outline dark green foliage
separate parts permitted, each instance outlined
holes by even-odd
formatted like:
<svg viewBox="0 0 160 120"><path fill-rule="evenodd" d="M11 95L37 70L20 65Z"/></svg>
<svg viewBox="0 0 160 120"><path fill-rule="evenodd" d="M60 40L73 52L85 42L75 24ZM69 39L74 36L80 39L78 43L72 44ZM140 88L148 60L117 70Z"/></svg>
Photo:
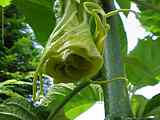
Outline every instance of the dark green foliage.
<svg viewBox="0 0 160 120"><path fill-rule="evenodd" d="M9 49L5 48L5 52L7 52L1 56L0 59L0 67L1 65L0 70L3 71L1 70L8 72L6 71L10 72L14 72L18 71L25 72L30 71L35 69L36 56L38 55L38 51L35 49L34 48L31 41L27 38L23 37L23 38L17 40L19 41L15 42L13 46Z"/></svg>
<svg viewBox="0 0 160 120"><path fill-rule="evenodd" d="M139 118L143 117L143 113L146 105L148 101L149 100L144 97L145 96L139 95L133 95L131 99L131 102L133 114L135 118Z"/></svg>
<svg viewBox="0 0 160 120"><path fill-rule="evenodd" d="M5 99L9 97L16 96L16 95L18 96L29 97L27 96L31 93L32 89L32 84L30 82L22 81L24 80L20 80L10 79L12 80L7 80L3 82L0 82L0 98L1 100Z"/></svg>
<svg viewBox="0 0 160 120"><path fill-rule="evenodd" d="M4 27L4 43L0 42L0 74L0 80L2 80L13 79L4 72L13 72L11 73L18 72L18 71L25 72L30 71L35 69L36 62L37 56L39 52L35 49L31 40L32 39L31 32L29 32L29 28L28 28L26 23L24 23L24 16L20 13L22 12L18 11L15 5L11 4L11 5L5 8L4 9L4 20L5 18ZM3 30L1 29L0 29L1 31ZM1 20L0 23L2 22Z"/></svg>
<svg viewBox="0 0 160 120"><path fill-rule="evenodd" d="M13 46L14 42L16 42L19 38L26 37L30 34L26 31L27 32L22 32L23 29L27 29L27 27L25 23L24 22L24 16L20 13L22 12L18 11L15 5L11 4L11 5L5 8L4 9L4 40L5 38L4 43L4 47L9 48L11 48ZM0 32L1 30L0 34L1 36L2 31L2 21L0 18ZM1 43L2 45L2 40ZM3 37L0 38L1 39Z"/></svg>
<svg viewBox="0 0 160 120"><path fill-rule="evenodd" d="M76 87L76 85L72 84L65 84L61 83L63 84L58 84L50 88L49 92L46 97L42 100L42 106L45 106L48 112L54 111L58 113L62 111L65 112L66 117L70 119L74 119L83 112L90 108L96 101L102 101L102 96L103 96L101 87L97 85L91 85L83 89L74 96L72 96L71 100L65 104L63 108L60 108L64 110L57 111L57 109L66 98L68 96L70 96L70 94ZM56 115L55 117L57 117Z"/></svg>
<svg viewBox="0 0 160 120"><path fill-rule="evenodd" d="M76 86L72 84L60 84L56 85L50 89L50 91L46 97L42 99L41 103L36 107L32 105L34 104L29 102L17 92L13 92L10 88L10 86L17 84L18 85L28 85L31 83L21 82L23 81L9 80L11 81L6 81L0 84L0 98L2 99L0 105L0 118L6 118L10 119L12 118L14 120L14 118L22 120L46 120L52 110L56 110L59 105L65 100L67 96L69 96L71 92L75 89ZM55 116L55 120L59 120L59 118L61 118L60 120L64 120L73 119L89 108L97 101L103 100L102 99L102 89L97 85L92 85L85 88L76 95L71 97L73 98L67 103L66 103L64 107L59 110ZM86 98L87 95L87 100ZM26 117L29 116L28 118Z"/></svg>
<svg viewBox="0 0 160 120"><path fill-rule="evenodd" d="M134 115L135 118L139 119L143 118L145 119L149 119L150 116L154 116L154 120L159 120L160 118L160 94L158 94L154 96L150 99L148 99L141 95L133 95L131 100L132 108Z"/></svg>
<svg viewBox="0 0 160 120"><path fill-rule="evenodd" d="M3 45L0 41L0 120L46 120L50 114L51 111L56 111L55 120L63 120L74 119L93 105L96 101L103 100L102 89L97 85L92 85L83 89L70 99L69 97L76 87L74 84L56 84L49 89L47 96L44 96L42 101L37 101L38 105L28 101L28 95L31 95L32 88L31 83L33 78L32 74L36 67L39 53L39 50L35 48L34 41L36 39L38 43L43 45L48 41L48 37L55 25L55 16L58 22L64 12L63 0L60 0L60 6L54 5L54 9L52 12L52 0L13 0L13 5L4 8L5 12L4 11L5 22L4 24L5 40ZM160 0L134 0L138 5L141 11L140 16L140 20L146 29L148 31L152 34L139 42L133 51L128 54L124 61L126 65L126 73L128 80L133 86L135 90L148 85L154 85L158 83L160 79L160 68L159 70L160 60L159 54L160 48ZM137 95L132 95L132 110L134 114L134 120L145 118L149 120L148 116L155 116L154 120L160 120L160 95L158 94L151 99L147 99L143 96ZM121 52L125 57L127 53L127 44L126 35L120 18L116 21L117 27L117 33L119 33L118 38L120 42ZM116 0L120 7L125 9L130 7L130 0ZM91 21L91 28L92 35L95 35L96 22ZM109 52L112 60L121 60L116 58ZM29 24L35 33L34 38L32 31L27 24ZM78 11L79 21L82 12ZM107 2L110 0L100 0L103 2ZM65 102L67 96L70 101ZM115 68L116 73L120 67ZM116 47L113 51L117 54ZM114 95L119 95L117 90ZM104 9L109 9L104 5L103 5ZM57 107L61 106L61 108L57 111ZM0 7L0 17L2 10ZM113 37L117 37L116 32ZM0 28L0 37L2 32ZM119 102L121 95L117 101ZM115 32L111 27L113 33ZM78 2L80 0L74 0ZM115 118L119 120L120 118ZM117 86L115 86L116 90Z"/></svg>
<svg viewBox="0 0 160 120"><path fill-rule="evenodd" d="M158 94L155 96L151 99L150 99L146 105L145 109L144 110L144 114L143 112L144 116L148 114L149 113L150 113L155 109L159 107L160 107L160 94ZM159 114L160 113L160 109L159 108ZM159 115L160 118L160 114Z"/></svg>
<svg viewBox="0 0 160 120"><path fill-rule="evenodd" d="M160 22L160 1L158 0L134 0L138 5L138 6L141 11L140 16L140 20L141 22L147 30L153 33L154 35L159 36L160 34L160 28L159 30Z"/></svg>
<svg viewBox="0 0 160 120"><path fill-rule="evenodd" d="M25 19L26 21L32 28L35 33L36 37L41 44L43 45L47 42L48 38L54 27L55 23L53 11L52 0L14 0L14 2L19 10L25 15Z"/></svg>
<svg viewBox="0 0 160 120"><path fill-rule="evenodd" d="M3 118L7 119L7 120L12 118L12 120L18 120L16 119L21 120L40 120L36 114L35 110L36 112L36 110L27 100L21 97L14 97L9 99L8 99L0 105L0 119Z"/></svg>

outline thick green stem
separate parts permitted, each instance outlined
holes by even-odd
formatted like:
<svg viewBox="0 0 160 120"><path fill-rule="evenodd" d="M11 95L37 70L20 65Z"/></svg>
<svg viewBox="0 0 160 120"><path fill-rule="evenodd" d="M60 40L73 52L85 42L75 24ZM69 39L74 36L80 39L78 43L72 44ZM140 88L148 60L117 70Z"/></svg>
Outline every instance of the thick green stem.
<svg viewBox="0 0 160 120"><path fill-rule="evenodd" d="M118 82L118 80L109 84L103 85L104 94L105 112L105 120L107 120L109 117L109 120L123 120L129 117L132 117L131 107L130 106L129 99L126 82L120 79ZM119 36L120 36L118 32L118 17L120 16L116 15L111 17L108 20L110 27L110 31L108 35L107 39L105 43L105 47L104 58L105 61L103 70L105 79L110 80L114 79L116 77L120 77L118 76L125 77L124 66L122 62L121 49ZM106 0L106 2L103 1L104 8L106 12L108 12L114 9L114 4L112 0Z"/></svg>

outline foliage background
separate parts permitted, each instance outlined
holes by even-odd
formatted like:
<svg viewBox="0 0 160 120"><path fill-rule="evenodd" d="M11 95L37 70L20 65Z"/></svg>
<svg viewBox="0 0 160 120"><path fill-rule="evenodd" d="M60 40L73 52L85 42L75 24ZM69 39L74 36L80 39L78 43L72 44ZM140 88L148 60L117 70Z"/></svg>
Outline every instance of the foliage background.
<svg viewBox="0 0 160 120"><path fill-rule="evenodd" d="M4 23L4 43L0 41L0 103L1 101L0 110L0 118L5 118L4 112L13 114L7 114L9 118L13 120L13 117L19 116L19 119L27 120L36 119L42 119L49 115L51 109L56 103L57 107L64 99L75 87L73 84L61 84L56 87L49 88L52 84L48 78L44 76L46 93L50 89L46 97L42 103L37 103L39 107L34 107L37 105L27 101L31 101L31 93L32 89L31 85L32 79L32 75L35 70L39 58L44 45L45 45L50 34L55 25L54 13L52 9L52 0L15 0L13 1L9 0L4 2L0 1L0 13L2 16L2 11L4 11L4 18L5 20L3 24L0 18L1 28ZM119 29L121 36L122 51L124 54L123 61L125 65L126 69L126 74L129 81L128 88L129 92L132 96L131 102L134 115L136 118L145 117L153 115L158 119L160 118L160 102L159 100L160 94L157 95L150 100L149 100L143 96L135 95L134 94L137 90L145 86L158 84L160 79L160 57L159 53L160 49L160 0L133 0L137 5L141 12L139 14L138 18L143 26L149 34L144 38L139 40L137 46L127 55L127 42L124 31L123 26L121 21ZM62 114L58 114L57 117L62 117L62 120L75 118L90 107L97 101L102 101L103 96L101 88L98 86L90 86L82 91L69 102L65 106L61 111ZM130 8L131 0L126 0L122 2L121 0L117 0L117 2L121 8ZM8 105L12 105L13 111L8 108ZM25 117L29 114L33 115L30 118ZM36 117L37 113L39 115L43 112L39 118ZM2 29L0 29L0 36L2 36ZM26 112L26 116L23 116L24 111ZM18 102L22 100L24 102ZM19 100L15 100L18 98Z"/></svg>

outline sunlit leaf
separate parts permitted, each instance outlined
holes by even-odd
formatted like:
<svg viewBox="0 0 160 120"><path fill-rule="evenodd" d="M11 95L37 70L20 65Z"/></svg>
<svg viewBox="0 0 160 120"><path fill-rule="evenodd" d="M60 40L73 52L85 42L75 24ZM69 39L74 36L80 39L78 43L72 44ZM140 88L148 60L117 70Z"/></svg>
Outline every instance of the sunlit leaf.
<svg viewBox="0 0 160 120"><path fill-rule="evenodd" d="M19 10L23 13L26 19L26 21L32 28L35 33L36 37L41 44L44 45L46 43L51 32L54 27L55 22L54 17L52 5L52 0L14 0L14 2Z"/></svg>
<svg viewBox="0 0 160 120"><path fill-rule="evenodd" d="M131 102L132 108L133 113L136 118L140 118L143 117L143 113L148 100L143 96L139 95L136 95L132 96Z"/></svg>
<svg viewBox="0 0 160 120"><path fill-rule="evenodd" d="M39 120L38 116L37 116L34 108L25 98L19 97L14 97L9 99L8 99L4 102L2 103L4 104L0 104L0 118L4 118L8 120L8 119L10 120L14 119L12 120Z"/></svg>
<svg viewBox="0 0 160 120"><path fill-rule="evenodd" d="M10 5L12 0L0 0L0 6L5 7Z"/></svg>
<svg viewBox="0 0 160 120"><path fill-rule="evenodd" d="M126 65L127 73L128 78L131 83L140 87L147 85L153 85L157 83L158 83L158 79L155 77L158 76L160 73L160 58L158 50L159 52L160 50L160 39L158 38L157 40L153 40L149 37L147 37L147 38L143 40L139 40L139 42L137 46L135 48L128 56L128 60Z"/></svg>
<svg viewBox="0 0 160 120"><path fill-rule="evenodd" d="M160 22L160 1L158 0L134 0L137 4L138 6L141 11L140 16L140 20L141 22L147 30L153 33L158 36L160 35L160 28L159 30Z"/></svg>
<svg viewBox="0 0 160 120"><path fill-rule="evenodd" d="M83 89L68 102L64 107L65 108L60 108L64 110L65 114L68 118L73 119L79 115L83 112L90 108L96 101L98 101L102 100L102 88L101 90L100 86L95 85L91 85ZM64 101L65 97L67 97L73 90L76 86L73 84L57 84L49 90L49 92L46 97L42 101L42 105L46 107L48 111L53 111ZM74 111L74 115L73 113Z"/></svg>

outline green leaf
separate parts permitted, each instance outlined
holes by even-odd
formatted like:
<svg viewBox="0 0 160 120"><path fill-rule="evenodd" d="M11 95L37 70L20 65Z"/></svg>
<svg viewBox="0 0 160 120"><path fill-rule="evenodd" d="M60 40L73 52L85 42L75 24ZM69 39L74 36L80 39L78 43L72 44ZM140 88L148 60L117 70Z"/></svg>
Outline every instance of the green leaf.
<svg viewBox="0 0 160 120"><path fill-rule="evenodd" d="M0 6L5 7L10 5L12 0L0 0Z"/></svg>
<svg viewBox="0 0 160 120"><path fill-rule="evenodd" d="M7 120L22 120L19 118L20 117L16 115L16 114L4 112L0 112L0 119L3 120L7 118ZM5 109L5 107L4 106L0 106L0 109Z"/></svg>
<svg viewBox="0 0 160 120"><path fill-rule="evenodd" d="M34 107L25 99L21 97L15 97L11 98L7 100L0 105L0 118L6 117L4 118L8 120L8 116L10 120L12 118L14 120L39 120L38 116L34 113L36 113Z"/></svg>
<svg viewBox="0 0 160 120"><path fill-rule="evenodd" d="M126 64L127 76L127 77L129 81L130 82L134 85L135 85L137 89L147 85L153 85L157 83L158 82L156 78L155 80L155 77L150 69L142 62L136 57L126 57L124 60Z"/></svg>
<svg viewBox="0 0 160 120"><path fill-rule="evenodd" d="M93 104L91 103L86 104L88 103L80 105L73 107L74 108L70 109L68 111L67 110L65 114L67 115L65 116L69 116L67 117L70 118L70 120L73 120L74 119L85 111L89 109Z"/></svg>
<svg viewBox="0 0 160 120"><path fill-rule="evenodd" d="M83 112L90 108L95 102L101 100L102 96L102 88L101 90L100 86L95 85L91 85L83 89L70 100L64 107L65 108L61 108L64 112L67 118L72 119L73 119L79 115ZM65 98L67 96L71 93L76 86L74 84L68 83L70 84L66 84L60 83L62 84L57 84L50 89L47 95L42 101L42 105L46 107L48 111L54 111L62 102ZM74 115L73 113L74 110Z"/></svg>
<svg viewBox="0 0 160 120"><path fill-rule="evenodd" d="M159 30L160 22L160 1L158 0L134 0L137 4L139 8L141 11L140 16L140 20L142 24L143 24L146 29L147 30L153 33L157 36L160 36L160 28Z"/></svg>
<svg viewBox="0 0 160 120"><path fill-rule="evenodd" d="M116 1L119 5L121 9L130 9L131 1L129 0L122 0L124 1L120 0L116 0ZM123 13L127 16L128 14L128 12Z"/></svg>
<svg viewBox="0 0 160 120"><path fill-rule="evenodd" d="M157 114L160 116L160 94L158 94L156 95L150 99L146 105L145 109L143 115L144 113L144 116L148 115L146 116L150 115Z"/></svg>
<svg viewBox="0 0 160 120"><path fill-rule="evenodd" d="M89 109L94 103L95 105L95 102L103 100L102 99L102 97L103 95L101 87L97 85L90 85L90 86L85 88L77 95L72 98L66 105L64 109L65 113L65 114L68 118L72 120L74 119L82 113Z"/></svg>
<svg viewBox="0 0 160 120"><path fill-rule="evenodd" d="M156 72L159 72L160 68L159 62L160 56L158 51L160 50L160 38L155 39L157 40L151 40L153 39L149 37L145 37L147 38L144 38L144 40L140 40L138 44L134 50L129 54L129 56L133 56L138 57L140 61L144 63L151 71L152 69L154 73L155 71L154 75L155 74L157 75L158 73Z"/></svg>
<svg viewBox="0 0 160 120"><path fill-rule="evenodd" d="M132 96L131 102L133 114L134 114L134 117L139 118L143 117L143 113L148 100L143 96L141 95L136 95Z"/></svg>
<svg viewBox="0 0 160 120"><path fill-rule="evenodd" d="M42 45L46 45L45 44L47 41L49 36L52 31L53 27L54 29L55 22L53 14L52 5L52 0L16 0L14 1L18 9L22 11L26 19L26 22L31 26L35 33L36 37Z"/></svg>
<svg viewBox="0 0 160 120"><path fill-rule="evenodd" d="M135 48L128 56L129 58L126 65L127 73L128 78L130 82L134 84L134 85L141 86L141 87L145 85L153 85L157 83L158 83L158 79L156 79L156 75L157 77L160 73L160 67L159 62L160 58L158 50L159 52L160 50L160 39L158 38L157 40L153 40L149 37L148 37L143 40L139 40L138 44Z"/></svg>
<svg viewBox="0 0 160 120"><path fill-rule="evenodd" d="M20 81L13 79L9 80L7 80L3 82L0 82L0 94L4 94L8 96L8 97L12 97L15 96L13 97L18 96L16 97L22 96L26 96L26 94L29 90L30 87L31 89L32 83L28 82ZM26 87L27 88L24 87L25 85Z"/></svg>
<svg viewBox="0 0 160 120"><path fill-rule="evenodd" d="M6 87L1 87L0 90L0 94L4 94L10 97L19 97L21 96L17 93L12 91L12 90L4 88Z"/></svg>
<svg viewBox="0 0 160 120"><path fill-rule="evenodd" d="M27 85L31 85L33 83L21 81L18 81L14 79L11 80L7 80L3 82L1 82L0 87L0 88L5 86L6 84L6 86L9 85L16 85L14 84L21 85L26 84Z"/></svg>
<svg viewBox="0 0 160 120"><path fill-rule="evenodd" d="M151 111L149 111L151 112L145 115L146 116L154 116L155 118L155 120L159 120L160 118L160 106L158 106L155 108Z"/></svg>

